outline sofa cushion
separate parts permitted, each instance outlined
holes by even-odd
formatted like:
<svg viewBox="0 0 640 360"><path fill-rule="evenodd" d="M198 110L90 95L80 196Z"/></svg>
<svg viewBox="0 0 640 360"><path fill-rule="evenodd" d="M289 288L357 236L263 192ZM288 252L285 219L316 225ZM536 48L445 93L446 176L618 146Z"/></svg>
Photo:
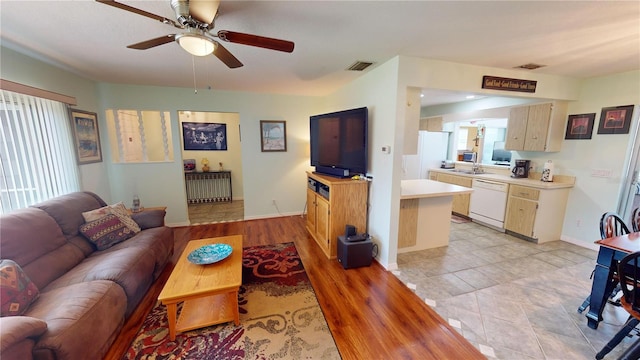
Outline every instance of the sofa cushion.
<svg viewBox="0 0 640 360"><path fill-rule="evenodd" d="M90 192L76 192L64 195L31 206L40 209L48 213L58 224L66 236L73 236L79 234L79 228L85 221L81 213L105 206L107 204L96 195Z"/></svg>
<svg viewBox="0 0 640 360"><path fill-rule="evenodd" d="M25 316L13 316L11 317L7 317L0 320L0 329L2 329L2 335L0 338L0 351L2 351L3 358L6 354L4 352L11 346L27 338L38 337L47 330L47 324L45 321L31 317Z"/></svg>
<svg viewBox="0 0 640 360"><path fill-rule="evenodd" d="M0 316L15 316L23 314L31 303L38 297L39 293L38 289L35 285L23 271L18 264L11 260L3 259L0 262Z"/></svg>
<svg viewBox="0 0 640 360"><path fill-rule="evenodd" d="M128 239L134 235L133 231L121 221L119 217L113 214L108 214L96 220L84 224L80 226L80 232L90 241L94 244L97 250L103 250Z"/></svg>
<svg viewBox="0 0 640 360"><path fill-rule="evenodd" d="M54 279L60 276L83 260L86 256L77 246L67 242L64 235L55 220L46 212L37 208L27 208L13 211L0 216L0 252L3 258L10 259L16 262L36 285L39 289L43 289Z"/></svg>
<svg viewBox="0 0 640 360"><path fill-rule="evenodd" d="M57 223L45 212L39 209L31 208L19 209L9 213L3 214L0 218L0 252L3 258L11 259L23 266L48 253L65 244L66 240Z"/></svg>
<svg viewBox="0 0 640 360"><path fill-rule="evenodd" d="M36 359L102 359L120 330L124 322L124 316L127 300L122 288L113 282L104 280L79 283L48 291L43 291L39 299L29 308L26 315L46 321L48 329L36 342L33 352Z"/></svg>
<svg viewBox="0 0 640 360"><path fill-rule="evenodd" d="M158 227L164 226L164 219L166 214L166 210L148 210L132 214L133 219L139 226L141 230Z"/></svg>
<svg viewBox="0 0 640 360"><path fill-rule="evenodd" d="M130 229L135 233L139 232L141 230L139 226L131 217L123 203L120 202L115 204L106 206L101 208L82 213L83 217L87 223L89 222L97 220L109 214L115 215Z"/></svg>
<svg viewBox="0 0 640 360"><path fill-rule="evenodd" d="M155 260L154 279L158 277L170 259L174 251L174 242L173 229L165 226L146 229L137 234L132 238L124 242L118 244L106 251L116 251L129 248L143 248L147 257L151 257Z"/></svg>
<svg viewBox="0 0 640 360"><path fill-rule="evenodd" d="M127 299L127 317L132 311L145 294L153 281L155 262L154 256L150 254L149 248L140 247L121 248L117 245L106 250L96 251L75 267L54 281L40 292L47 292L54 289L61 288L74 284L96 280L109 280L114 282L124 289ZM134 240L137 236L121 244Z"/></svg>

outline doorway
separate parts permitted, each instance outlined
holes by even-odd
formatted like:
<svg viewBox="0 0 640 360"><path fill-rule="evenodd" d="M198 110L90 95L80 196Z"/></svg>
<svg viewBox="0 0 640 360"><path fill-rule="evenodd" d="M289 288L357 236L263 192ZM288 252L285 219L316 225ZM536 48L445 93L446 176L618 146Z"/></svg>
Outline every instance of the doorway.
<svg viewBox="0 0 640 360"><path fill-rule="evenodd" d="M189 220L192 225L244 220L242 157L239 118L239 113L233 113L189 111L178 111L181 133L182 152L181 153L184 165L186 193Z"/></svg>

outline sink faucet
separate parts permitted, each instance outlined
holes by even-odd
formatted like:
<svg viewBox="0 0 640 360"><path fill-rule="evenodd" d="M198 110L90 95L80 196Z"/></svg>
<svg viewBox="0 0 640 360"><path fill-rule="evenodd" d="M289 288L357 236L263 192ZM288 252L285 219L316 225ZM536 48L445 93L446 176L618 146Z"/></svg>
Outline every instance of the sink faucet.
<svg viewBox="0 0 640 360"><path fill-rule="evenodd" d="M477 173L481 173L483 172L480 165L477 160L477 156L474 160L472 167L472 171L475 175Z"/></svg>

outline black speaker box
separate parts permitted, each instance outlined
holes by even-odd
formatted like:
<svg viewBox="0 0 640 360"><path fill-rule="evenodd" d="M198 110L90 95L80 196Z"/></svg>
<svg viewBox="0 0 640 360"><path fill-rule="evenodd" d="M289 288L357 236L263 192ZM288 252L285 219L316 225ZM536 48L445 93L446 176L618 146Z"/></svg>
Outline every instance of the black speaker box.
<svg viewBox="0 0 640 360"><path fill-rule="evenodd" d="M366 266L370 266L373 257L372 253L373 245L371 240L369 239L358 241L348 241L345 236L338 236L338 243L337 256L338 260L342 265L344 269L354 268Z"/></svg>
<svg viewBox="0 0 640 360"><path fill-rule="evenodd" d="M318 172L324 174L342 178L351 176L350 175L350 173L348 169L339 168L328 166L316 166L316 172Z"/></svg>
<svg viewBox="0 0 640 360"><path fill-rule="evenodd" d="M356 227L352 225L346 225L345 228L345 237L349 237L355 235L356 235Z"/></svg>

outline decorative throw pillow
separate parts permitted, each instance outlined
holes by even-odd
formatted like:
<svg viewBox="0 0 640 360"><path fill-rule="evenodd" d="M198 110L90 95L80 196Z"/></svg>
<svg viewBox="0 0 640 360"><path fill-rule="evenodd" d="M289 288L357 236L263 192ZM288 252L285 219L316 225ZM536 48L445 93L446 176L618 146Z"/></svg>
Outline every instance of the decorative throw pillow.
<svg viewBox="0 0 640 360"><path fill-rule="evenodd" d="M119 217L114 214L109 214L99 219L80 225L80 232L96 246L97 250L103 250L128 239L134 236L134 232L130 229L121 221Z"/></svg>
<svg viewBox="0 0 640 360"><path fill-rule="evenodd" d="M142 231L138 224L134 221L126 208L122 202L110 206L111 207L112 213L119 217L121 221L135 233Z"/></svg>
<svg viewBox="0 0 640 360"><path fill-rule="evenodd" d="M3 259L0 262L0 316L14 316L23 314L31 303L38 297L39 291L36 286L23 271L18 264L11 260Z"/></svg>
<svg viewBox="0 0 640 360"><path fill-rule="evenodd" d="M109 214L113 214L119 217L121 221L135 233L140 232L141 230L137 223L132 219L123 203L121 202L115 204L106 206L101 208L82 213L83 216L86 222L91 222L100 219Z"/></svg>

